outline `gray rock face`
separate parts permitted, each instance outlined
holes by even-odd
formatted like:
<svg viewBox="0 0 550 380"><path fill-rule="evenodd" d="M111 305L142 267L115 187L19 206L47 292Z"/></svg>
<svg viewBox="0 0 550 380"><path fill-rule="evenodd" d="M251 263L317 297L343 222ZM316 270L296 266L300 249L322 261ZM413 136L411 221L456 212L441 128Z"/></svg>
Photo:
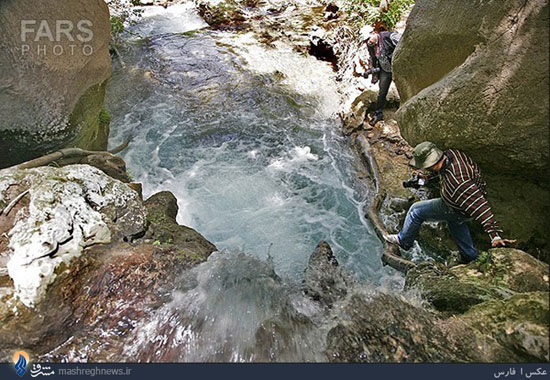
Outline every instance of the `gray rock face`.
<svg viewBox="0 0 550 380"><path fill-rule="evenodd" d="M463 321L482 333L494 337L502 346L507 347L518 355L522 361L540 362L549 360L549 328L550 322L548 292L530 292L519 294L506 300L494 300L474 307L460 318Z"/></svg>
<svg viewBox="0 0 550 380"><path fill-rule="evenodd" d="M509 248L490 249L477 260L466 265L459 265L449 269L441 264L433 262L422 263L407 273L405 285L406 289L416 288L427 301L431 303L435 309L446 314L458 314L466 312L475 305L488 301L507 299L518 293L538 292L548 292L549 282L548 265L535 259L523 251Z"/></svg>
<svg viewBox="0 0 550 380"><path fill-rule="evenodd" d="M345 306L343 316L337 325L327 333L327 353L329 360L337 362L432 362L483 361L494 354L494 345L486 352L481 352L477 346L476 339L467 326L446 326L429 312L409 304L398 297L383 294L379 294L370 298L354 294Z"/></svg>
<svg viewBox="0 0 550 380"><path fill-rule="evenodd" d="M43 167L25 170L4 169L0 173L0 319L0 358L5 361L17 347L24 347L36 357L43 354L45 360L87 360L111 361L120 358L133 321L139 320L163 303L182 271L203 262L217 248L192 229L176 225L177 204L173 195L165 192L152 196L145 206L138 193L125 184L108 176L99 169L86 165L70 165L61 168ZM158 231L168 231L171 235L171 244L156 244L149 240L140 238L148 233L154 235ZM21 192L25 194L8 212L6 208Z"/></svg>
<svg viewBox="0 0 550 380"><path fill-rule="evenodd" d="M445 148L452 147L464 150L476 160L488 176L490 194L506 232L517 237L524 242L538 240L550 228L546 216L550 209L548 200L549 140L548 29L549 15L548 2L544 0L525 1L513 0L487 2L479 0L471 2L418 0L409 18L406 30L395 53L393 65L395 80L403 102L397 116L403 136L413 145L428 139ZM519 226L516 221L522 217L526 219Z"/></svg>
<svg viewBox="0 0 550 380"><path fill-rule="evenodd" d="M347 295L348 291L355 282L352 276L340 267L328 243L321 241L314 252L310 257L309 262L304 275L303 286L304 292L312 299L319 302L324 306L330 307L338 300L342 299Z"/></svg>
<svg viewBox="0 0 550 380"><path fill-rule="evenodd" d="M3 154L0 158L0 167L5 167L69 145L92 149L106 149L108 130L108 121L99 118L103 105L106 81L110 74L109 40L110 36L109 10L103 0L77 0L68 2L61 0L31 0L27 1L5 0L0 3L0 69L2 73L0 81L0 150Z"/></svg>
<svg viewBox="0 0 550 380"><path fill-rule="evenodd" d="M0 249L7 248L4 254L8 254L7 271L14 285L15 294L20 301L30 307L36 305L46 293L46 289L57 278L56 270L63 264L67 265L75 258L81 255L86 248L99 244L105 244L124 239L129 240L134 236L144 234L147 227L147 216L137 193L124 184L107 176L100 170L87 165L73 165L60 168L46 167L24 170L7 169L0 172L0 203L6 204L14 200L13 189L28 190L28 206L12 210L9 215L4 216L0 228L0 232L6 232L8 239L4 244L0 244Z"/></svg>

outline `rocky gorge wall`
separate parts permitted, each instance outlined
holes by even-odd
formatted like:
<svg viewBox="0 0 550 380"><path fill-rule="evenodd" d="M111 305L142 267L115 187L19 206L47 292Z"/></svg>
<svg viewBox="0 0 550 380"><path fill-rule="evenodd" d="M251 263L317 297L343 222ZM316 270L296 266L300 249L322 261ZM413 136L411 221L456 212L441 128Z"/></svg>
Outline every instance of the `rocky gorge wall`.
<svg viewBox="0 0 550 380"><path fill-rule="evenodd" d="M98 150L106 149L109 128L108 117L102 114L106 82L110 74L111 63L109 53L110 25L108 8L103 0L77 0L68 2L61 0L37 0L25 1L5 0L0 3L0 68L2 72L0 85L0 167L9 166L67 146Z"/></svg>
<svg viewBox="0 0 550 380"><path fill-rule="evenodd" d="M406 29L394 56L394 78L401 97L401 105L396 115L403 137L413 146L421 141L431 140L443 148L455 147L464 150L478 162L487 178L489 198L507 237L517 238L524 247L537 247L547 252L538 257L548 257L547 233L550 229L548 217L550 212L549 185L549 126L548 31L549 15L548 2L543 0L525 1L516 0L496 1L436 1L418 0L408 19Z"/></svg>

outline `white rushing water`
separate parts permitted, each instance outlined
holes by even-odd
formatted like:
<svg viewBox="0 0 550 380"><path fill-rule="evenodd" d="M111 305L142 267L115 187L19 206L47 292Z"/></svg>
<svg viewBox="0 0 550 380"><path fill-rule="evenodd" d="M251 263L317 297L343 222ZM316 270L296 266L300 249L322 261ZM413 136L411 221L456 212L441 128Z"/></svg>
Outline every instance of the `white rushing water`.
<svg viewBox="0 0 550 380"><path fill-rule="evenodd" d="M112 114L112 146L131 133L135 137L124 156L132 175L144 185L145 196L164 189L173 191L178 198L180 209L177 221L195 228L222 249L243 251L263 259L272 255L277 273L286 278L299 279L310 254L320 240L327 239L342 261L360 277L377 281L380 276L379 256L381 245L360 213L365 195L354 191L353 156L341 135L337 113L340 102L330 65L299 54L281 43L274 49L263 46L250 35L203 31L190 36L178 33L165 34L168 21L162 20L156 11L150 11L150 21L145 14L135 30L158 30L152 26L160 25L159 34L133 43L132 49L124 54L125 68L115 67L109 90L107 105Z"/></svg>
<svg viewBox="0 0 550 380"><path fill-rule="evenodd" d="M115 146L131 134L134 140L122 155L134 180L143 183L145 197L162 190L170 190L177 196L179 207L178 221L196 229L220 249L231 253L216 254L189 274L193 281L179 285L171 302L163 307L152 320L143 323L137 328L135 344L127 349L127 356L144 360L322 360L319 332L299 320L312 306L298 293L288 290L300 283L309 258L319 241L326 240L332 247L338 260L361 281L384 287L403 280L380 265L382 245L361 212L367 196L356 181L353 153L341 133L338 113L340 100L330 65L299 53L281 42L271 49L256 41L252 35L202 30L192 33L182 24L173 20L173 12L184 12L179 19L190 20L194 30L204 27L191 8L182 7L163 10L151 8L132 30L145 38L131 36L121 53L124 66L115 61L106 105L111 114L111 145ZM266 323L279 325L281 334L292 333L284 349L274 352L254 351Z"/></svg>

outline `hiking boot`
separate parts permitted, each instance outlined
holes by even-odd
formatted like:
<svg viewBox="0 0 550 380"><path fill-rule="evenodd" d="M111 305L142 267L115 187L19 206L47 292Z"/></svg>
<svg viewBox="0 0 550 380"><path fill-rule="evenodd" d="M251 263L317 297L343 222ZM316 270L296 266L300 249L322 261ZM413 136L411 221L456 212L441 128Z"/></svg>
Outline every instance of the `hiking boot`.
<svg viewBox="0 0 550 380"><path fill-rule="evenodd" d="M383 116L379 114L375 114L371 120L369 121L369 125L373 127L377 124L376 123L382 120L383 120Z"/></svg>
<svg viewBox="0 0 550 380"><path fill-rule="evenodd" d="M384 234L383 237L385 241L389 243L397 246L402 249L404 249L401 245L401 243L397 234Z"/></svg>

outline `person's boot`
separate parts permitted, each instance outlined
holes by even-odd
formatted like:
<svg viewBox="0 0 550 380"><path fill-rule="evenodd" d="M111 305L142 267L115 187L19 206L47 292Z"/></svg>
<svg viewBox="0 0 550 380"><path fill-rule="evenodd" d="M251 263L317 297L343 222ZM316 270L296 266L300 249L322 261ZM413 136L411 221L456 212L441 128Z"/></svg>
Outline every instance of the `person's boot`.
<svg viewBox="0 0 550 380"><path fill-rule="evenodd" d="M387 233L383 235L384 240L389 243L397 246L402 249L404 249L401 244L401 243L397 234L387 234Z"/></svg>
<svg viewBox="0 0 550 380"><path fill-rule="evenodd" d="M375 113L373 117L369 122L369 125L374 127L376 124L378 122L382 120L383 120L383 115L380 113Z"/></svg>

